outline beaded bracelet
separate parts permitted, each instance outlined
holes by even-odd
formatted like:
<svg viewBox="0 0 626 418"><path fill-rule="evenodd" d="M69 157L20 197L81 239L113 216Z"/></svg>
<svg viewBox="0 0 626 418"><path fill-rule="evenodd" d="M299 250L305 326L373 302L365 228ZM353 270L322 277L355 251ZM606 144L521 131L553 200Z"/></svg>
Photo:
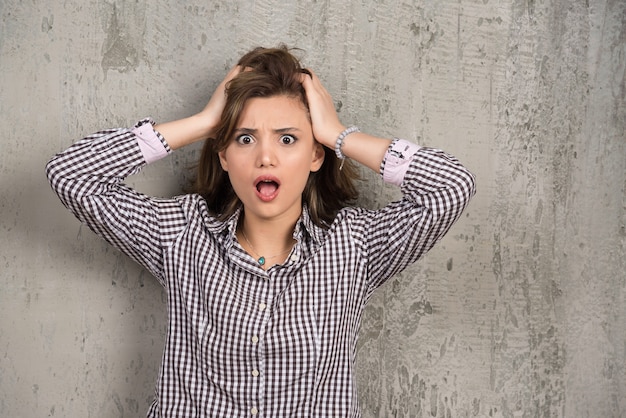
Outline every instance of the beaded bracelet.
<svg viewBox="0 0 626 418"><path fill-rule="evenodd" d="M335 151L337 158L342 160L340 167L340 171L342 168L346 158L341 149L345 138L350 134L356 132L360 132L359 128L355 126L351 126L340 133L336 141L335 146Z"/></svg>

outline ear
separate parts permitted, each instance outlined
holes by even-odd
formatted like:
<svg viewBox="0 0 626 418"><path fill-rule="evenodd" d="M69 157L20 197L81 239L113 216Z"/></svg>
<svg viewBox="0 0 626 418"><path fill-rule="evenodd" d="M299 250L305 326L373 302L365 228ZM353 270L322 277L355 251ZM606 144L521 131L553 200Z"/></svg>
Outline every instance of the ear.
<svg viewBox="0 0 626 418"><path fill-rule="evenodd" d="M228 172L228 165L227 160L225 154L225 150L223 150L218 152L218 156L223 170L227 172Z"/></svg>
<svg viewBox="0 0 626 418"><path fill-rule="evenodd" d="M325 157L325 151L323 147L319 142L315 141L313 149L312 160L310 170L312 172L317 172L321 167L324 161Z"/></svg>

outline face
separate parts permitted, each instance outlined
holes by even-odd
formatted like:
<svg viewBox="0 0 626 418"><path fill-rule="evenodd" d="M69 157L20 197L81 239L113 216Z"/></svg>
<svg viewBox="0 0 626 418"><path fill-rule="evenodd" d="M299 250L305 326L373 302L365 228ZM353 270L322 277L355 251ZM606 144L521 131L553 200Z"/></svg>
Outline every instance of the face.
<svg viewBox="0 0 626 418"><path fill-rule="evenodd" d="M243 204L245 214L247 219L296 221L301 213L303 192L310 172L319 170L324 160L324 151L321 145L314 140L311 126L306 109L300 99L284 96L276 96L267 98L252 98L247 101L242 111L234 135L226 149L219 153L222 168L227 171L234 190Z"/></svg>

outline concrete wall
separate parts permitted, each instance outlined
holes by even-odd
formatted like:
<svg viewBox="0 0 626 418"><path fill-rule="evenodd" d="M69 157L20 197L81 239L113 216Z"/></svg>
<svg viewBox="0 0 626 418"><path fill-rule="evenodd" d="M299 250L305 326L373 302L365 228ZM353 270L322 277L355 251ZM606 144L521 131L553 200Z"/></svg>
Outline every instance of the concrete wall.
<svg viewBox="0 0 626 418"><path fill-rule="evenodd" d="M127 126L146 114L165 121L198 111L226 71L250 47L285 42L302 48L305 63L317 71L339 104L341 119L376 134L401 136L451 151L477 174L479 191L466 215L425 259L384 286L371 302L364 319L359 350L359 386L365 417L626 417L626 149L625 128L626 4L623 0L333 1L282 0L230 1L102 0L0 1L0 417L134 417L144 415L152 396L163 341L166 315L162 291L154 279L77 223L53 196L42 173L46 159L81 136L104 127ZM180 192L184 168L198 156L196 148L183 150L128 181L142 191L162 195ZM362 188L361 204L379 207L398 193L372 177Z"/></svg>

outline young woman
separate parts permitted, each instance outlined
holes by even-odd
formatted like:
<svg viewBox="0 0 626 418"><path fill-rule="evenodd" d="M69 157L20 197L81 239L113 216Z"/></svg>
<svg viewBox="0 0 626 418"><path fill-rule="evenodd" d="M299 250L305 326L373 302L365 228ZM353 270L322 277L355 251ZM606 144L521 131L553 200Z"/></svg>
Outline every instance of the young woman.
<svg viewBox="0 0 626 418"><path fill-rule="evenodd" d="M155 125L147 118L133 128L102 131L82 139L47 163L48 180L64 205L95 232L146 267L163 285L167 294L169 325L155 399L147 415L151 417L244 417L249 416L360 417L355 380L355 353L362 310L375 288L419 258L446 233L474 195L474 177L451 155L402 140L378 138L341 125L331 98L315 74L307 70L285 48L269 49L258 48L246 54L224 79L203 111L186 119ZM194 193L166 199L147 197L123 185L123 179L174 150L205 139ZM376 210L347 206L356 196L354 167L346 157L382 174L384 180L402 187L403 199Z"/></svg>

